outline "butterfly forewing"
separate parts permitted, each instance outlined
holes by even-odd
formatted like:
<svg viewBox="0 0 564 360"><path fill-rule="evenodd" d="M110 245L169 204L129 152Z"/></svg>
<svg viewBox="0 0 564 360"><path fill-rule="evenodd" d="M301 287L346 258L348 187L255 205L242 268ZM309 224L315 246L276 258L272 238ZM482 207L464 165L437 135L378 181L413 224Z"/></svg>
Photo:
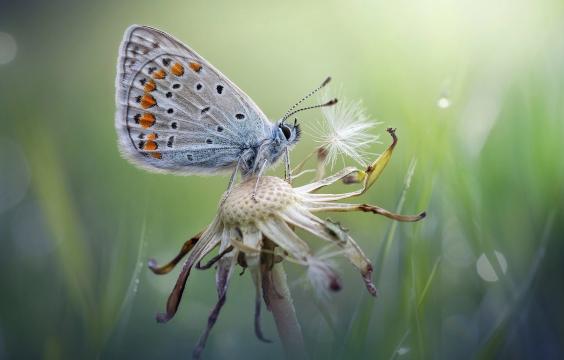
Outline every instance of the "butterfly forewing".
<svg viewBox="0 0 564 360"><path fill-rule="evenodd" d="M117 105L116 124L122 153L137 165L150 170L170 171L187 174L216 172L233 168L244 150L257 145L270 135L271 125L261 111L248 96L205 60L188 47L167 34L152 28L132 25L126 32L120 50L116 83L117 91Z"/></svg>

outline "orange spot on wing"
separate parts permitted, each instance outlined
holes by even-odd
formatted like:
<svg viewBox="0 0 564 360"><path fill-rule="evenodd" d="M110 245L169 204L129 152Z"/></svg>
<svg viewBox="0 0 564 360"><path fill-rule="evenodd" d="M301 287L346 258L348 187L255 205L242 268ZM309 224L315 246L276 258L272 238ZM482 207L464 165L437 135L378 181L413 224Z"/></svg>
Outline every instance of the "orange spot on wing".
<svg viewBox="0 0 564 360"><path fill-rule="evenodd" d="M156 85L154 81L153 80L149 80L145 82L144 89L145 92L151 92L155 90L156 89Z"/></svg>
<svg viewBox="0 0 564 360"><path fill-rule="evenodd" d="M151 113L143 113L139 119L139 124L145 129L150 127L153 126L156 120L155 116Z"/></svg>
<svg viewBox="0 0 564 360"><path fill-rule="evenodd" d="M201 65L195 62L191 62L190 61L189 66L192 70L196 72L200 72L200 71L202 67Z"/></svg>
<svg viewBox="0 0 564 360"><path fill-rule="evenodd" d="M152 133L147 135L147 141L144 143L143 150L153 151L158 149L158 145L155 140L159 137L156 133ZM156 159L162 159L162 153L158 152L153 152L148 154L150 155L150 156Z"/></svg>
<svg viewBox="0 0 564 360"><path fill-rule="evenodd" d="M156 101L154 97L152 95L146 94L141 97L139 102L140 102L142 108L146 109L152 107L156 105Z"/></svg>
<svg viewBox="0 0 564 360"><path fill-rule="evenodd" d="M158 144L154 141L153 140L149 140L147 141L146 141L143 147L143 150L148 150L150 151L155 150L158 148Z"/></svg>
<svg viewBox="0 0 564 360"><path fill-rule="evenodd" d="M153 74L153 78L158 79L163 79L165 78L167 74L166 73L163 69L162 69L155 71Z"/></svg>
<svg viewBox="0 0 564 360"><path fill-rule="evenodd" d="M184 73L184 67L179 63L174 63L171 68L171 71L174 75L178 76L182 76Z"/></svg>

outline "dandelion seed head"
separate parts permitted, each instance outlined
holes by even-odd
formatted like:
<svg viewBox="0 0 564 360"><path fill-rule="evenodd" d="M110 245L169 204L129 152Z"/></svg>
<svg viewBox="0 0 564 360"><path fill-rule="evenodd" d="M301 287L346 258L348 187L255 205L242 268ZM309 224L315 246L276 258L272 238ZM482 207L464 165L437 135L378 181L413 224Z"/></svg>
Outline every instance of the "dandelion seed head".
<svg viewBox="0 0 564 360"><path fill-rule="evenodd" d="M260 179L257 189L255 199L251 198L256 181L254 178L246 181L235 187L225 202L222 207L222 218L225 223L232 224L246 224L260 221L278 212L294 202L295 196L292 187L285 181L279 178L265 176Z"/></svg>

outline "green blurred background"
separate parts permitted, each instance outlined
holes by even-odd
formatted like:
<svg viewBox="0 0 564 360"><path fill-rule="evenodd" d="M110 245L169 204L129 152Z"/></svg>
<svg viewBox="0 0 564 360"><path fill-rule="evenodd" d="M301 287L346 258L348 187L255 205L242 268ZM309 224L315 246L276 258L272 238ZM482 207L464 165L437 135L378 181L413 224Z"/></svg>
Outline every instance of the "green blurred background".
<svg viewBox="0 0 564 360"><path fill-rule="evenodd" d="M211 221L227 177L183 177L151 174L135 168L119 156L114 128L114 79L118 45L126 28L134 23L157 26L189 44L247 92L272 119L280 116L290 104L330 74L346 98L363 100L369 113L384 124L376 128L384 144L371 150L381 152L388 140L384 127L396 127L400 140L392 161L379 181L361 200L410 214L426 209L429 217L418 224L399 224L367 214L332 216L343 222L374 262L380 298L369 298L357 274L346 261L338 260L345 287L323 305L303 283L304 268L287 265L297 311L312 358L562 358L564 354L564 246L564 164L562 160L564 129L564 4L559 0L453 1L172 1L1 1L0 5L0 325L0 358L188 358L216 299L213 271L193 273L178 315L167 325L156 324L155 312L162 311L178 270L161 278L149 272L145 265L150 256L162 262L172 257L186 239ZM253 335L254 288L249 275L234 278L226 304L204 354L205 358L284 358L270 314L264 314L264 327L273 344L260 343ZM311 127L292 155L294 164L314 147ZM320 120L319 111L300 115L302 124ZM321 241L307 237L314 248Z"/></svg>

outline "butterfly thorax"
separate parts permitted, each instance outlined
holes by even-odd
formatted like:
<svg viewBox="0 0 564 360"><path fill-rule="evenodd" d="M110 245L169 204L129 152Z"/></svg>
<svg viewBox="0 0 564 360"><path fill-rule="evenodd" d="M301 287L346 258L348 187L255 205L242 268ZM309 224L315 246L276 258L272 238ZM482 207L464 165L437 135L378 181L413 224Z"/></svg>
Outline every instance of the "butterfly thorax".
<svg viewBox="0 0 564 360"><path fill-rule="evenodd" d="M242 152L240 166L244 178L253 176L260 172L261 168L273 165L282 158L286 151L296 144L300 136L300 130L298 124L290 125L282 123L277 123L272 126L270 137L264 140L260 143L254 146L250 146Z"/></svg>

